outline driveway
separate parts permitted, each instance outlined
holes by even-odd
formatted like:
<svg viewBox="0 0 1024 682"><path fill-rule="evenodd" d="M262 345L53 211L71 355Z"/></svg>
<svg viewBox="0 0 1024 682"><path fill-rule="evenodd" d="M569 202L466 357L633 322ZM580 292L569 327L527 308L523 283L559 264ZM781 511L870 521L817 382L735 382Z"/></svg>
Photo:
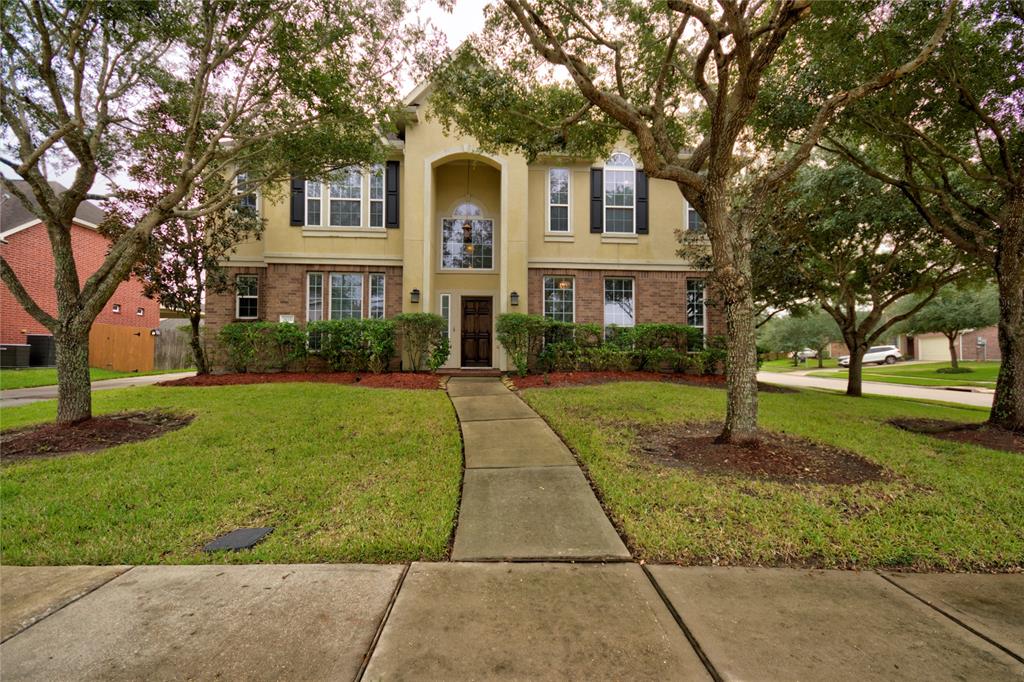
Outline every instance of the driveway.
<svg viewBox="0 0 1024 682"><path fill-rule="evenodd" d="M923 400L940 401L982 407L991 407L993 400L993 393L954 390L878 382L864 381L862 387L864 395L878 395ZM812 388L845 392L847 383L845 379L837 379L808 376L796 373L758 372L758 381L769 384L801 388Z"/></svg>
<svg viewBox="0 0 1024 682"><path fill-rule="evenodd" d="M58 389L57 385L0 391L0 408L9 407L48 400L55 400L58 396ZM171 373L128 377L91 382L92 390L103 390L150 385L173 378L182 378L194 376L196 372L175 372Z"/></svg>

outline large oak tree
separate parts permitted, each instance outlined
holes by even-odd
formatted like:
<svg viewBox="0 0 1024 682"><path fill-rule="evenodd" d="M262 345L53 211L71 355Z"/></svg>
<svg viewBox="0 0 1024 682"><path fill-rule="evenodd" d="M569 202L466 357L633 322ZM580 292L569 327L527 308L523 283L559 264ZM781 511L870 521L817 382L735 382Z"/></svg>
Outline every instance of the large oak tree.
<svg viewBox="0 0 1024 682"><path fill-rule="evenodd" d="M830 122L845 107L880 90L921 66L939 43L951 19L954 0L927 19L927 33L890 68L883 68L855 83L810 98L815 114L792 130L790 142L772 149L753 149L749 125L757 107L762 84L795 25L816 20L810 0L718 0L714 2L629 0L505 0L489 15L485 31L457 53L435 81L435 108L442 118L476 137L485 146L518 150L530 157L545 151L595 159L625 134L633 141L647 176L673 181L707 224L716 296L724 307L727 325L727 413L721 440L746 441L757 438L757 401L755 327L750 254L753 220L766 196L803 164ZM870 40L870 25L889 3L870 1L844 4L849 20L862 22L862 31L844 40ZM845 45L836 42L831 60L842 61Z"/></svg>
<svg viewBox="0 0 1024 682"><path fill-rule="evenodd" d="M381 155L380 136L386 114L396 98L397 69L415 32L403 26L403 3L386 0L240 0L108 1L10 0L0 8L2 162L31 187L31 198L5 177L4 187L29 207L46 226L55 264L56 313L52 314L34 301L9 265L0 258L0 275L20 303L54 335L59 386L58 422L77 422L91 417L87 338L93 321L145 251L153 229L168 221L193 219L217 213L234 200L234 174L247 172L253 187L268 191L291 171L317 173L338 165L369 161ZM77 276L70 227L78 206L85 200L106 201L119 193L97 194L93 189L99 177L119 177L144 165L164 182L113 243L101 267L82 283ZM74 176L65 192L56 192L46 180L47 168L63 168ZM226 180L195 203L195 186L213 187L217 178Z"/></svg>

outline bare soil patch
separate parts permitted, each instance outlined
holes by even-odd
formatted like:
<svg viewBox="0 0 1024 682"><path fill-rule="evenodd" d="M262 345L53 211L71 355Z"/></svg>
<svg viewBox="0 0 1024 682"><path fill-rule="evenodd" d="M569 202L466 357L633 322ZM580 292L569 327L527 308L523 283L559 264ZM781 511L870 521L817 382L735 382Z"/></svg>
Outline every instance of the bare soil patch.
<svg viewBox="0 0 1024 682"><path fill-rule="evenodd" d="M730 474L753 479L793 484L807 483L822 484L852 484L891 479L891 474L883 467L849 451L787 435L765 431L757 444L719 444L714 441L721 429L721 423L676 423L638 430L633 452L662 466L686 468L704 474Z"/></svg>
<svg viewBox="0 0 1024 682"><path fill-rule="evenodd" d="M891 419L889 423L901 429L915 433L927 435L944 440L972 444L1003 451L1024 454L1024 434L981 423L965 423L934 419L921 418L913 419Z"/></svg>
<svg viewBox="0 0 1024 682"><path fill-rule="evenodd" d="M54 456L67 453L96 451L122 444L136 442L153 438L188 425L193 419L193 415L182 415L159 411L141 411L104 415L70 426L51 423L3 432L0 436L0 460L4 463L21 460Z"/></svg>
<svg viewBox="0 0 1024 682"><path fill-rule="evenodd" d="M722 375L693 375L644 371L572 371L530 375L525 377L511 376L511 380L516 389L539 388L555 388L559 387L596 385L613 382L636 381L678 383L713 388L725 388L726 377ZM795 393L795 389L763 383L758 383L759 391L774 393Z"/></svg>
<svg viewBox="0 0 1024 682"><path fill-rule="evenodd" d="M377 388L424 389L438 389L441 385L441 376L425 373L399 372L377 374L345 372L270 372L268 373L236 373L201 375L174 380L159 382L158 386L188 386L193 387L305 382L346 384Z"/></svg>

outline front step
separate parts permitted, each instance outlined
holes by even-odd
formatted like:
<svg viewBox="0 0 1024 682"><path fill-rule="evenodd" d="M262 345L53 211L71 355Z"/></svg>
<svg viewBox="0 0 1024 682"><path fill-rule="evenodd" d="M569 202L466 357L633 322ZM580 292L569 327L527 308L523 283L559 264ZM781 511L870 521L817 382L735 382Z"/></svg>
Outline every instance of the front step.
<svg viewBox="0 0 1024 682"><path fill-rule="evenodd" d="M486 368L477 369L467 368L461 368L459 369L438 369L437 374L442 376L459 377L501 377L503 373L500 369Z"/></svg>

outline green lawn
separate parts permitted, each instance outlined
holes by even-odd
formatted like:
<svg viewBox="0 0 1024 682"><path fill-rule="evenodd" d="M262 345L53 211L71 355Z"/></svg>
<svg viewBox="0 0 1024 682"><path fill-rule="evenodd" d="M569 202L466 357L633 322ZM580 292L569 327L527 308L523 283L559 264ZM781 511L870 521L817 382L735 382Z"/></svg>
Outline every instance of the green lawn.
<svg viewBox="0 0 1024 682"><path fill-rule="evenodd" d="M961 362L959 366L972 369L972 373L954 374L945 374L935 371L950 366L948 362L883 365L870 365L863 367L863 380L924 386L972 386L994 388L996 383L1000 365L998 362ZM846 379L848 374L846 370L814 372L810 376L815 376Z"/></svg>
<svg viewBox="0 0 1024 682"><path fill-rule="evenodd" d="M1024 566L1024 462L1021 455L943 441L905 432L883 423L893 416L927 417L979 422L987 416L983 410L933 405L882 397L853 398L811 391L789 394L761 393L761 422L766 428L849 449L889 468L897 479L851 486L789 485L723 475L704 475L680 468L666 469L631 453L637 424L722 420L726 393L721 390L657 383L621 383L590 387L528 390L523 395L562 435L583 461L616 525L624 532L638 557L649 560L702 564L786 564L837 567L902 567L965 570L1006 569Z"/></svg>
<svg viewBox="0 0 1024 682"><path fill-rule="evenodd" d="M455 519L461 480L461 445L456 418L446 395L442 391L372 389L313 383L196 388L147 387L96 392L93 397L95 413L156 408L196 414L191 425L152 440L96 452L4 465L0 471L2 564L103 564L297 562L396 562L444 559ZM242 526L275 526L275 532L251 551L208 555L199 548L218 535ZM54 418L54 401L3 409L3 427L7 429Z"/></svg>
<svg viewBox="0 0 1024 682"><path fill-rule="evenodd" d="M760 368L763 371L780 373L818 368L818 363L817 359L812 358L794 367L792 359L786 359L770 360L763 362ZM825 358L823 362L824 368L833 368L837 367L837 361L832 358Z"/></svg>
<svg viewBox="0 0 1024 682"><path fill-rule="evenodd" d="M4 390L36 387L53 385L57 385L57 374L55 368L30 368L26 369L5 369L0 372L0 389ZM141 372L124 372L98 368L90 368L90 376L92 381L120 378L124 377L149 375L190 371L186 369L166 370L156 370Z"/></svg>

